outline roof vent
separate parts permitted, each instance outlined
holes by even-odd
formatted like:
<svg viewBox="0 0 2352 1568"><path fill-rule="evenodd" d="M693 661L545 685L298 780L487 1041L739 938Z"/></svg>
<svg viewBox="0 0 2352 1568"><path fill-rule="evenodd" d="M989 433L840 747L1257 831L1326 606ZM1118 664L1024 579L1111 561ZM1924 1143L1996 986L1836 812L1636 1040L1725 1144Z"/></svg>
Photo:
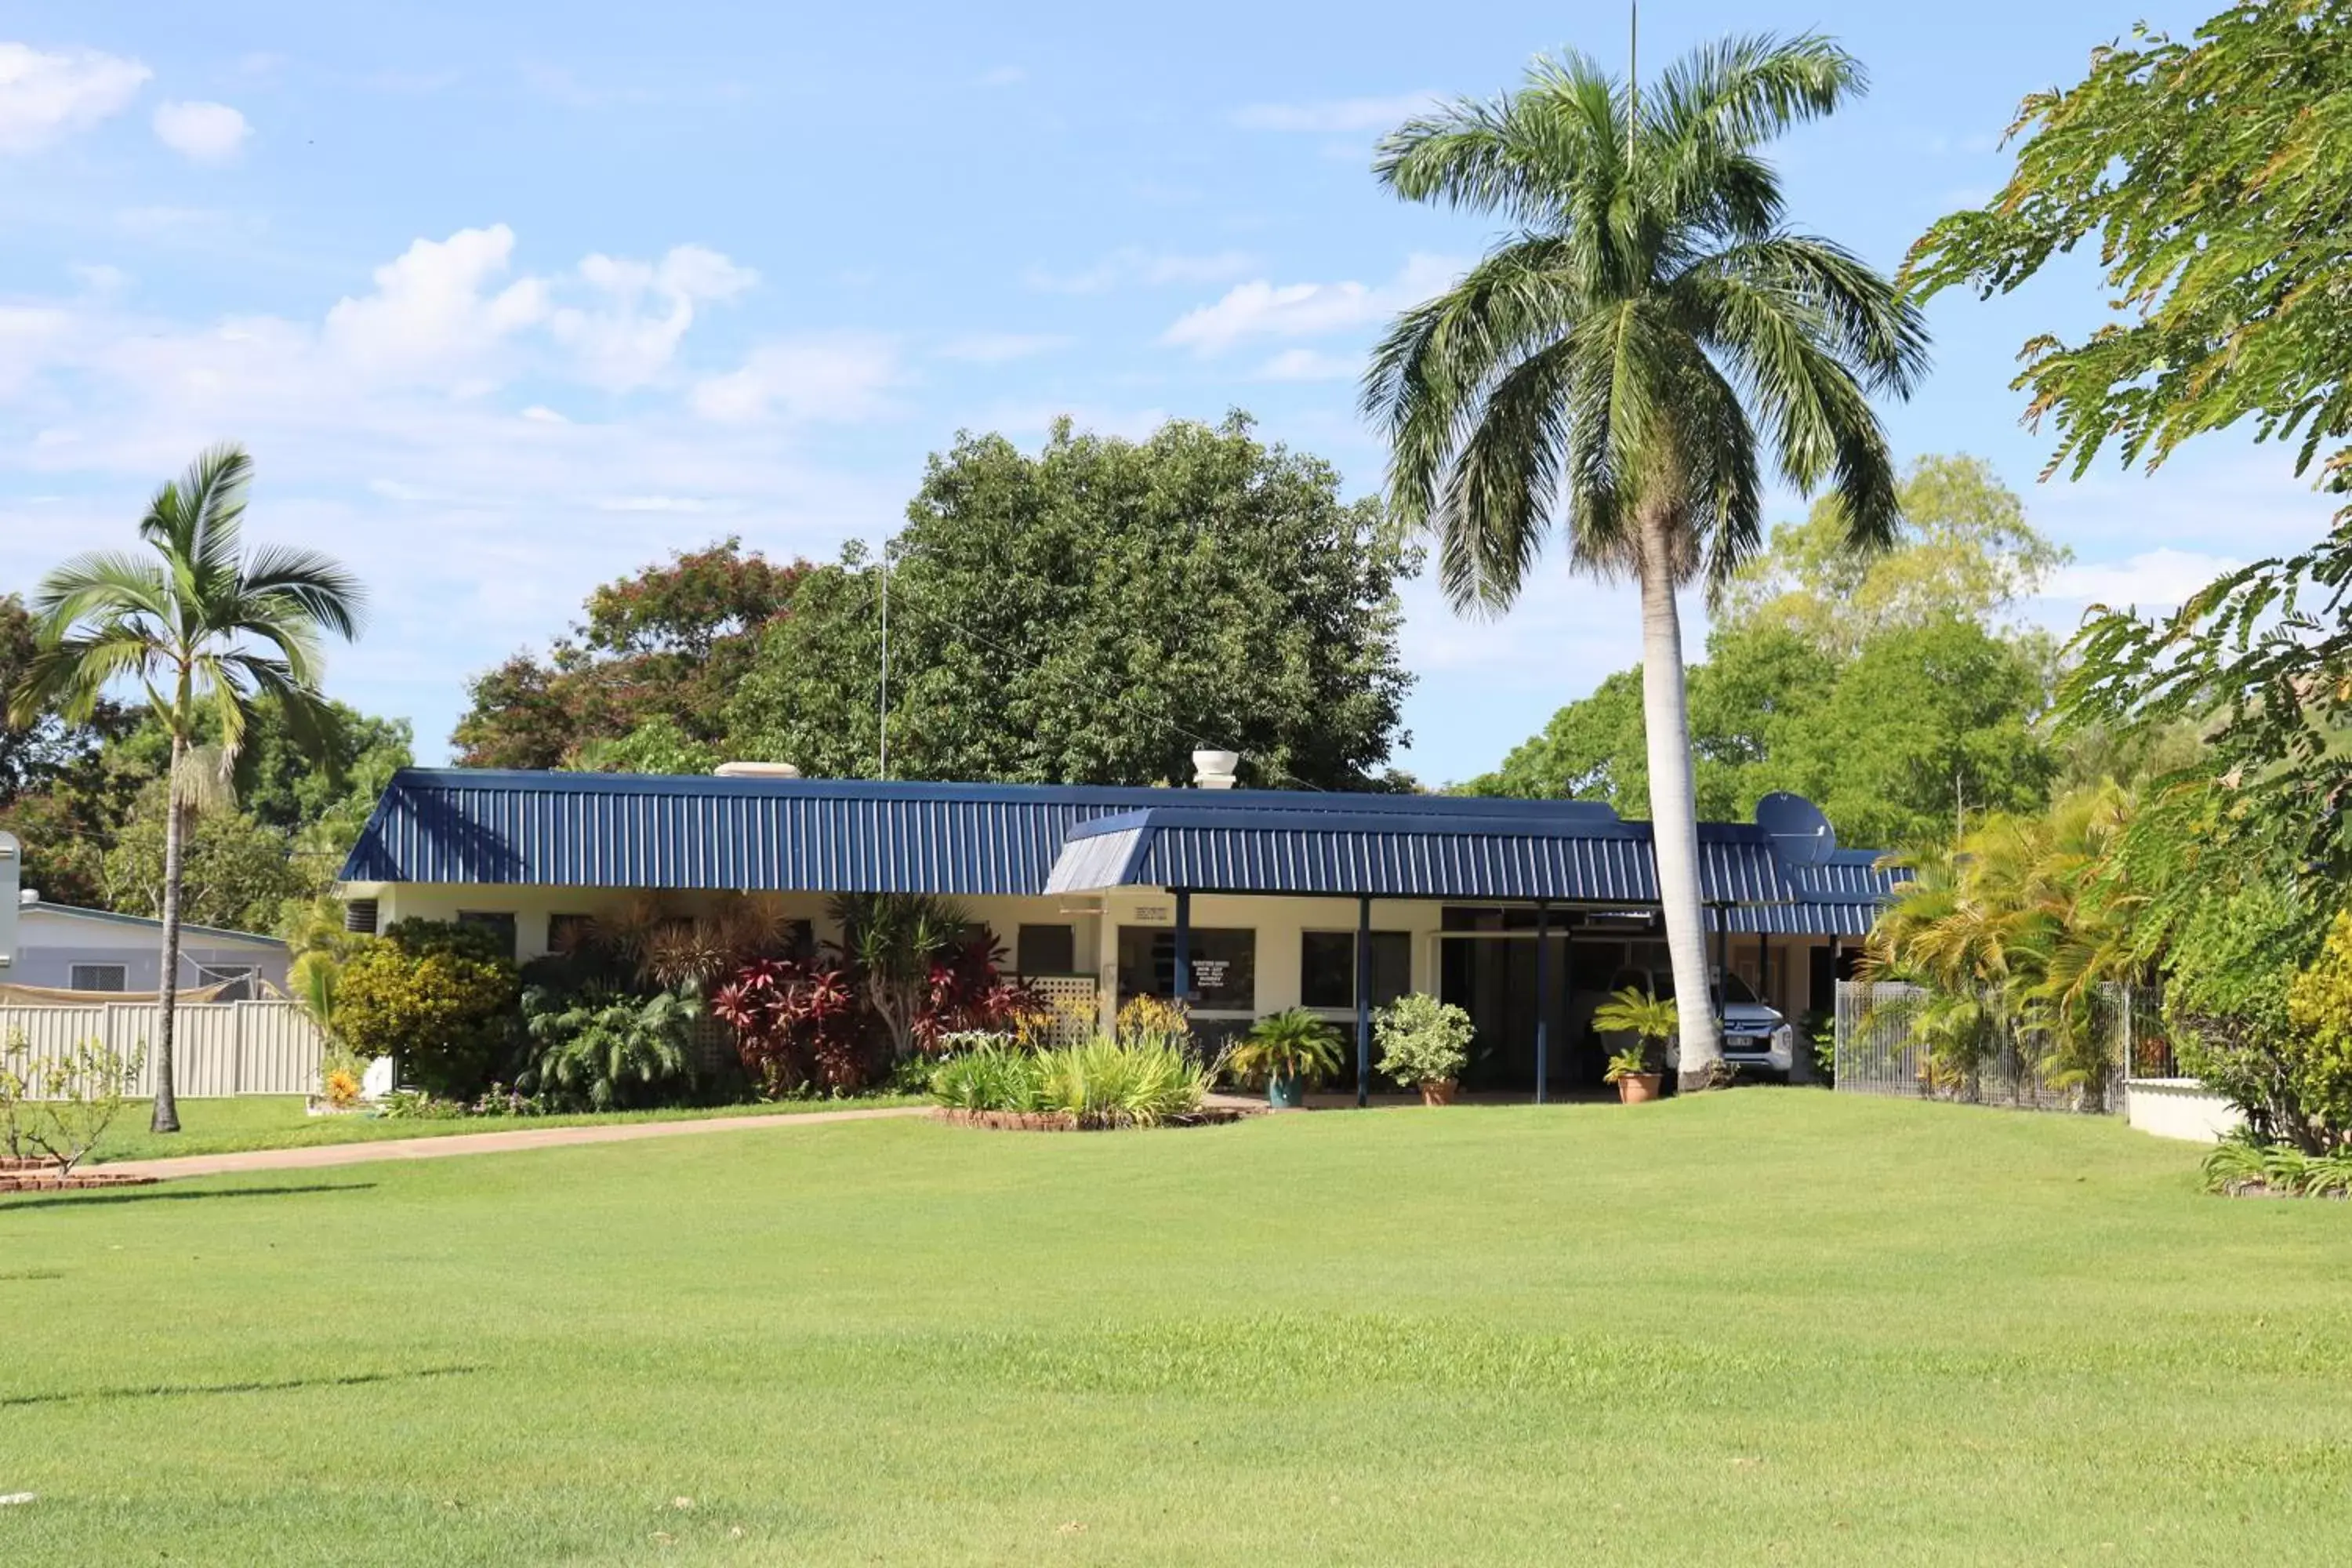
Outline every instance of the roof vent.
<svg viewBox="0 0 2352 1568"><path fill-rule="evenodd" d="M379 901L374 899L352 899L346 903L344 912L344 929L347 932L360 934L376 934L379 917Z"/></svg>
<svg viewBox="0 0 2352 1568"><path fill-rule="evenodd" d="M1196 772L1193 783L1196 788L1222 790L1235 787L1236 771L1241 759L1240 753L1229 750L1203 749L1193 751L1192 757Z"/></svg>
<svg viewBox="0 0 2352 1568"><path fill-rule="evenodd" d="M716 776L734 778L779 779L794 780L802 776L799 769L792 763L751 761L730 761L719 764L714 771Z"/></svg>

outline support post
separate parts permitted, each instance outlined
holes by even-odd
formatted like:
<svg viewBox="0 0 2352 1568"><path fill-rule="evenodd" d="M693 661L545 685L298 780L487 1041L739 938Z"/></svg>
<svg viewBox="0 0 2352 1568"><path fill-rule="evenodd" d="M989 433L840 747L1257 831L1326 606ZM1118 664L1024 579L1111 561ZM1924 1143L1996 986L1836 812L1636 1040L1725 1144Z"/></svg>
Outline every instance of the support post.
<svg viewBox="0 0 2352 1568"><path fill-rule="evenodd" d="M1769 1006L1774 1005L1772 994L1769 942L1769 932L1759 931L1759 984L1760 999Z"/></svg>
<svg viewBox="0 0 2352 1568"><path fill-rule="evenodd" d="M1719 1032L1723 1023L1728 965L1728 931L1727 908L1718 905L1714 911L1717 921L1714 974L1712 978L1713 1000Z"/></svg>
<svg viewBox="0 0 2352 1568"><path fill-rule="evenodd" d="M1189 889L1179 889L1174 891L1175 929L1172 984L1176 1002L1188 1005L1191 1000L1191 894Z"/></svg>
<svg viewBox="0 0 2352 1568"><path fill-rule="evenodd" d="M1367 895L1359 899L1359 921L1356 944L1356 988L1357 1103L1360 1108L1368 1107L1370 1068L1371 1005L1371 899Z"/></svg>
<svg viewBox="0 0 2352 1568"><path fill-rule="evenodd" d="M1549 904L1539 900L1537 905L1536 1006L1535 1040L1535 1103L1544 1104L1547 1097L1549 1030L1548 1020L1550 997Z"/></svg>

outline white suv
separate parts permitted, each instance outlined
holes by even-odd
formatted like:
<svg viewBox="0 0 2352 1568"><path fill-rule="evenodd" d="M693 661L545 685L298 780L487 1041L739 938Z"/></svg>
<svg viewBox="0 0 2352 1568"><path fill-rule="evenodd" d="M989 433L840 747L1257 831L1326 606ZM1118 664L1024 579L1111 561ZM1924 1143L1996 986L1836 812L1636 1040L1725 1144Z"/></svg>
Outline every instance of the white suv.
<svg viewBox="0 0 2352 1568"><path fill-rule="evenodd" d="M1794 1032L1780 1012L1761 1001L1738 974L1714 972L1721 1028L1724 1060L1736 1068L1750 1068L1787 1079L1793 1070ZM1612 993L1630 986L1664 999L1675 995L1672 973L1631 967L1620 971L1611 983ZM1633 1044L1630 1034L1603 1034L1604 1047L1612 1053ZM1668 1070L1677 1066L1676 1046L1668 1045Z"/></svg>

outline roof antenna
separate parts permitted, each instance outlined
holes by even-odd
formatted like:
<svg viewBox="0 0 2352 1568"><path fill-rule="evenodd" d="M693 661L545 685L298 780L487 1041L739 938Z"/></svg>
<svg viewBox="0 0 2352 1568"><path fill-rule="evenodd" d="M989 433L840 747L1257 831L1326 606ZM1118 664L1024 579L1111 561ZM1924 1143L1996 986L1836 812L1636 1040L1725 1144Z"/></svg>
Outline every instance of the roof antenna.
<svg viewBox="0 0 2352 1568"><path fill-rule="evenodd" d="M1626 158L1629 174L1634 159L1639 107L1638 53L1638 0L1629 0L1629 103Z"/></svg>

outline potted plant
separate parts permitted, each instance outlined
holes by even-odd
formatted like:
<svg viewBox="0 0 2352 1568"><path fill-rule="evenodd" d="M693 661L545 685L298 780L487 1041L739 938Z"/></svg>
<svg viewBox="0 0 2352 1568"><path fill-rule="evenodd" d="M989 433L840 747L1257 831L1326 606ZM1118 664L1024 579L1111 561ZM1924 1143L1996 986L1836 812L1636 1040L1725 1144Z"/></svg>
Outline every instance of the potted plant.
<svg viewBox="0 0 2352 1568"><path fill-rule="evenodd" d="M1425 1105L1441 1106L1451 1103L1475 1034L1475 1026L1465 1010L1415 992L1376 1012L1375 1035L1381 1048L1380 1070L1398 1084L1420 1089Z"/></svg>
<svg viewBox="0 0 2352 1568"><path fill-rule="evenodd" d="M1339 1033L1329 1022L1305 1009L1295 1008L1260 1019L1227 1057L1229 1068L1240 1081L1253 1084L1264 1080L1271 1107L1292 1110L1301 1105L1304 1089L1320 1081L1339 1068Z"/></svg>
<svg viewBox="0 0 2352 1568"><path fill-rule="evenodd" d="M1629 986L1618 991L1594 1011L1593 1026L1603 1033L1630 1033L1635 1037L1633 1044L1611 1055L1604 1079L1618 1087L1622 1103L1640 1103L1656 1099L1662 1082L1663 1045L1675 1036L1679 1023L1676 1004L1671 999L1662 999L1639 987ZM1657 1042L1661 1048L1653 1051L1651 1043Z"/></svg>

